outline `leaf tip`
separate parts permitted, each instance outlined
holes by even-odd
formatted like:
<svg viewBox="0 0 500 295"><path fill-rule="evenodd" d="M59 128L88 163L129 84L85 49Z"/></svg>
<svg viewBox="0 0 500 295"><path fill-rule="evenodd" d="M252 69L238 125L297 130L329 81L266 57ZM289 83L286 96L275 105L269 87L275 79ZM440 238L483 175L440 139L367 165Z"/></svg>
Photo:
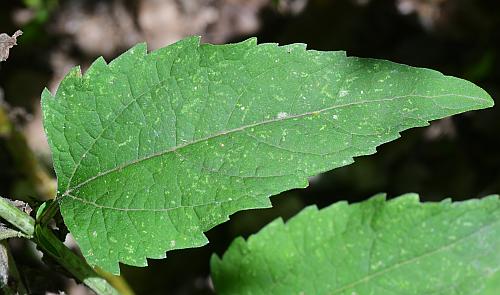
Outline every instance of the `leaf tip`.
<svg viewBox="0 0 500 295"><path fill-rule="evenodd" d="M446 78L442 81L446 87L446 88L455 90L454 101L448 100L444 99L445 104L453 109L459 109L476 110L488 108L494 106L494 101L487 91L486 91L479 86L469 81L463 79L450 76L446 76Z"/></svg>
<svg viewBox="0 0 500 295"><path fill-rule="evenodd" d="M475 100L476 100L478 109L481 109L493 107L495 104L495 102L489 93L485 90L479 86L471 82L467 81L467 82L471 84L471 87L474 87L474 91L478 94L475 95L477 96Z"/></svg>
<svg viewBox="0 0 500 295"><path fill-rule="evenodd" d="M483 104L485 108L489 108L494 106L495 104L495 102L491 96L485 91L484 90L485 95L483 100L484 104Z"/></svg>

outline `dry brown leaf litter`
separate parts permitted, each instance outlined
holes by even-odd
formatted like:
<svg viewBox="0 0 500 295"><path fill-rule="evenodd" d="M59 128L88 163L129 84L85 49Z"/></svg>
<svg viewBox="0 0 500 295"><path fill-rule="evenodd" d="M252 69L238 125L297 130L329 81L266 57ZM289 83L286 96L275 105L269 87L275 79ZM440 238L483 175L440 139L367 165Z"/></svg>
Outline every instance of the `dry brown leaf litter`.
<svg viewBox="0 0 500 295"><path fill-rule="evenodd" d="M17 38L22 35L22 31L18 30L12 36L12 37L7 34L4 33L0 34L0 61L6 61L9 56L9 51L13 46L17 45Z"/></svg>

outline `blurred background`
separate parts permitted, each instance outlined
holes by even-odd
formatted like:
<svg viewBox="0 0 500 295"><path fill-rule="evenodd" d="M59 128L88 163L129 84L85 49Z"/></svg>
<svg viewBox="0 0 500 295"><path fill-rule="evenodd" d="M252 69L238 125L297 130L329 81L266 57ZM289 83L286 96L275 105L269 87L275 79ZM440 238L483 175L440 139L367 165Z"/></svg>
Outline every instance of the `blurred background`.
<svg viewBox="0 0 500 295"><path fill-rule="evenodd" d="M33 207L53 194L55 187L50 154L43 132L40 113L40 93L45 86L54 92L62 78L74 65L81 65L83 70L100 55L109 61L136 43L146 41L151 50L165 46L189 35L201 35L204 42L223 43L240 41L256 35L260 42L293 43L306 43L311 50L346 50L348 55L386 59L414 66L433 68L447 74L468 79L483 87L495 99L500 98L500 2L496 0L195 0L13 0L0 2L0 33L13 34L18 28L24 32L6 62L0 63L0 195L25 201ZM122 266L122 275L136 294L213 294L209 277L209 260L212 253L222 254L234 238L255 233L265 224L278 217L288 218L311 203L323 207L340 200L360 201L380 192L387 192L390 198L408 192L418 192L424 200L440 200L448 196L458 200L481 197L500 192L500 114L497 107L433 122L429 127L404 131L402 138L378 148L378 154L357 158L354 164L310 179L310 188L287 192L272 198L274 208L236 213L230 221L213 229L207 235L212 243L202 248L169 252L166 260L149 260L150 267L144 268ZM34 294L56 293L91 294L88 290L65 278L62 271L53 271L41 262L40 255L29 242L11 240L14 255L22 275Z"/></svg>

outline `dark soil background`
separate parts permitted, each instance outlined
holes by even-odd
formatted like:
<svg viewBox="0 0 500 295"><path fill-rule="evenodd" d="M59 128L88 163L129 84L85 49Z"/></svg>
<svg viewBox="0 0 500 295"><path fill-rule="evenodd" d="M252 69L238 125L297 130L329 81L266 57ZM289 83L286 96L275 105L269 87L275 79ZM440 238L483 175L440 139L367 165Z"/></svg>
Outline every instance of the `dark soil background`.
<svg viewBox="0 0 500 295"><path fill-rule="evenodd" d="M146 41L151 49L162 47L189 35L201 35L204 42L222 43L239 41L257 35L259 42L306 43L310 49L347 51L348 55L386 59L414 66L433 68L447 74L468 79L483 87L495 99L500 98L500 2L496 0L277 0L140 0L136 1L116 0L19 0L0 2L0 33L13 34L18 28L24 31L8 60L0 64L0 195L26 201L36 207L36 200L47 199L54 187L50 155L41 124L39 100L42 89L46 87L54 91L62 78L73 65L81 65L83 70L96 58L102 55L109 61L137 42ZM434 122L428 127L403 132L402 138L380 147L375 155L357 158L354 164L310 179L310 188L287 192L272 198L275 208L236 213L230 221L207 232L211 244L201 248L169 252L166 260L149 260L150 267L144 268L122 266L122 275L136 294L213 294L209 277L209 260L212 253L222 254L235 237L251 235L276 217L289 218L310 203L323 207L340 200L360 201L380 192L387 192L390 198L408 192L420 193L423 200L439 200L448 197L458 200L481 197L500 192L500 114L497 107L487 110L473 112ZM64 291L70 294L90 294L88 290L42 264L39 253L29 243L13 240L11 244L22 275L34 294Z"/></svg>

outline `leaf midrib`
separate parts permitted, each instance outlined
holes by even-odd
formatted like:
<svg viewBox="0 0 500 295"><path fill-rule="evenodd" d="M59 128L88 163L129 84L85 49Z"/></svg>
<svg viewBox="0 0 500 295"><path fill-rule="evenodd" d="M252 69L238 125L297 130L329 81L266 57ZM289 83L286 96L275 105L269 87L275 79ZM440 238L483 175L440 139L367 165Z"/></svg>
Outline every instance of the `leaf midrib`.
<svg viewBox="0 0 500 295"><path fill-rule="evenodd" d="M390 101L412 97L430 99L444 97L453 96L475 100L488 101L480 97L478 97L450 93L452 94L429 95L410 94L398 96L388 97L372 100L364 100L332 106L315 111L311 111L299 114L289 115L283 118L277 117L267 120L262 121L223 131L189 142L184 143L170 148L163 151L130 161L111 169L102 172L79 183L74 186L69 188L63 193L63 197L70 195L74 191L99 178L117 171L120 171L128 167L150 159L156 158L171 152L175 152L180 149L202 142L207 141L222 136L242 131L249 128L256 127L282 121L316 115L328 111L339 108L349 107L354 105L358 105ZM74 194L73 197L77 198Z"/></svg>

